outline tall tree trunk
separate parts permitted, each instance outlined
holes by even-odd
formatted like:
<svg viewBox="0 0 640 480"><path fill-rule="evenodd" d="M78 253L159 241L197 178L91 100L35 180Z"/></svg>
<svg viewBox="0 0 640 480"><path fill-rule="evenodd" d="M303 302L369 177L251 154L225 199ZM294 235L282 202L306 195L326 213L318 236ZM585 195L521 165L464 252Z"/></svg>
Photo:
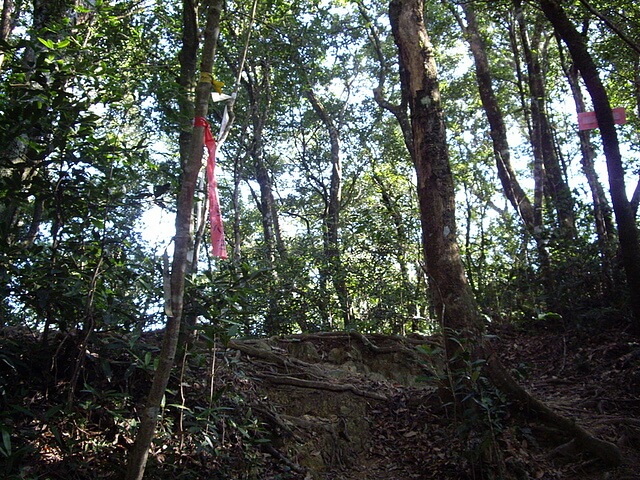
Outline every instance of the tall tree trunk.
<svg viewBox="0 0 640 480"><path fill-rule="evenodd" d="M3 4L2 13L0 19L0 39L5 43L8 39L10 34L13 29L14 18L15 8L15 4L13 0L4 0Z"/></svg>
<svg viewBox="0 0 640 480"><path fill-rule="evenodd" d="M244 164L243 159L245 155L239 153L235 155L233 162L233 181L234 185L231 200L233 211L233 245L232 260L235 265L239 265L242 258L242 244L241 221L241 193L242 173L244 169Z"/></svg>
<svg viewBox="0 0 640 480"><path fill-rule="evenodd" d="M405 334L405 325L407 319L417 316L416 306L413 300L415 289L409 273L407 258L407 253L409 246L405 223L395 201L391 196L388 187L374 165L372 169L372 173L373 179L379 188L382 199L382 204L390 217L394 227L395 242L397 246L396 253L396 260L400 269L400 273L403 287L408 299L406 306L405 315L401 322L397 322L392 325L392 331L397 334ZM412 331L417 331L417 325L412 320Z"/></svg>
<svg viewBox="0 0 640 480"><path fill-rule="evenodd" d="M253 161L253 175L259 186L259 194L253 193L257 207L261 215L264 241L264 258L268 265L272 268L271 275L274 288L264 320L264 329L267 334L280 334L284 332L282 323L281 304L277 297L286 297L291 294L293 287L290 276L286 274L280 276L280 270L288 256L287 248L283 240L280 224L280 218L275 196L272 175L265 154L264 130L270 118L272 101L271 79L272 73L271 66L268 59L264 59L259 65L253 64L249 58L246 75L243 80L243 84L248 95L250 118L250 133L252 140L247 152ZM298 325L303 333L309 328L301 315L297 320Z"/></svg>
<svg viewBox="0 0 640 480"><path fill-rule="evenodd" d="M373 89L374 99L379 106L394 115L401 129L406 147L413 157L413 140L411 128L411 123L407 112L408 106L408 100L402 91L400 104L393 104L384 97L384 87L388 72L387 61L383 52L382 44L375 26L374 20L370 16L362 0L358 0L357 5L360 13L369 29L369 37L379 64L378 81L378 85Z"/></svg>
<svg viewBox="0 0 640 480"><path fill-rule="evenodd" d="M526 230L535 241L542 273L544 286L547 294L551 294L553 290L551 274L551 262L544 237L541 210L541 188L536 188L540 193L540 198L536 198L533 204L518 181L516 174L511 164L511 154L505 121L498 99L493 87L493 81L489 61L484 42L480 34L475 13L471 3L464 3L462 7L466 20L466 27L460 19L461 26L464 30L473 56L480 98L490 127L490 133L498 173L505 195L522 220ZM541 172L534 176L537 187L542 185Z"/></svg>
<svg viewBox="0 0 640 480"><path fill-rule="evenodd" d="M591 193L596 232L602 265L601 282L603 286L603 295L610 299L620 293L615 291L613 282L615 257L618 243L612 216L612 210L595 168L596 153L589 130L579 130L578 134L580 145L582 169L587 180ZM577 70L573 64L568 64L561 51L562 68L568 80L576 108L576 113L582 113L586 111L585 103L580 84Z"/></svg>
<svg viewBox="0 0 640 480"><path fill-rule="evenodd" d="M574 202L569 188L564 179L564 174L560 164L549 119L546 110L546 88L544 82L544 73L540 59L544 48L541 40L542 24L537 20L534 25L534 33L531 42L528 31L528 27L520 0L513 0L516 8L515 13L525 60L527 67L532 126L531 133L531 143L537 163L544 166L544 186L557 213L558 223L558 228L561 238L568 240L576 236L574 208Z"/></svg>
<svg viewBox="0 0 640 480"><path fill-rule="evenodd" d="M508 26L509 38L516 70L517 88L524 119L530 137L533 137L531 114L528 100L530 96L528 89L525 84L527 83L521 60L521 49L518 40L519 36L518 32L517 21L514 14L513 18L510 17ZM533 206L534 222L540 226L538 235L542 240L543 234L543 215L542 215L544 191L544 172L542 159L534 155L533 162L533 177L534 181L533 194ZM537 249L540 250L540 243Z"/></svg>
<svg viewBox="0 0 640 480"><path fill-rule="evenodd" d="M634 69L634 91L636 104L636 108L637 114L640 114L640 54L635 56ZM638 181L632 197L631 204L634 214L637 215L640 204L640 181Z"/></svg>
<svg viewBox="0 0 640 480"><path fill-rule="evenodd" d="M341 307L345 329L349 329L354 327L351 308L351 303L346 281L346 273L342 264L339 239L339 220L342 207L342 162L340 148L340 136L338 128L333 120L310 86L305 89L305 95L311 104L314 110L325 126L329 134L331 149L331 173L328 204L325 226L325 247L327 258L331 271L331 278Z"/></svg>
<svg viewBox="0 0 640 480"><path fill-rule="evenodd" d="M279 215L275 199L272 177L265 159L264 137L263 133L270 115L272 101L270 80L271 72L270 66L266 60L259 68L250 68L251 72L247 76L243 83L248 94L253 139L250 145L249 153L253 160L255 178L260 188L260 195L257 201L259 210L262 216L263 230L266 248L265 254L269 263L273 264L276 257L286 257L286 248L283 242L280 228Z"/></svg>
<svg viewBox="0 0 640 480"><path fill-rule="evenodd" d="M202 164L204 136L204 126L194 126L190 146L190 157L184 166L177 206L175 243L170 282L171 288L170 314L167 321L157 368L154 374L153 381L141 417L140 425L127 464L126 480L142 480L150 446L154 436L162 399L174 364L183 312L185 277L188 261L188 256L193 240L193 227L192 216L196 184ZM219 26L223 0L209 0L200 71L201 76L196 88L195 117L206 117L212 82L206 77L211 75L219 31ZM185 2L182 7L194 9L194 5L190 2Z"/></svg>
<svg viewBox="0 0 640 480"><path fill-rule="evenodd" d="M3 43L7 42L12 31L16 20L15 16L16 12L15 4L14 0L4 0L0 21L0 39ZM0 54L0 72L4 61L4 50Z"/></svg>
<svg viewBox="0 0 640 480"><path fill-rule="evenodd" d="M473 354L484 354L488 348L481 344L482 325L477 307L465 275L455 236L455 194L446 145L445 130L436 73L433 48L424 25L422 0L391 0L389 11L391 27L399 51L401 87L407 92L411 114L413 139L425 257L434 301L442 322L449 365L456 367L465 364L459 355L463 343L470 342L474 348ZM618 465L621 459L619 450L612 444L595 439L572 421L556 414L517 385L506 369L502 366L496 356L487 354L487 372L495 383L528 411L539 415L547 423L561 428L573 437L577 446L586 450L612 465ZM457 339L451 338L452 331L460 335Z"/></svg>
<svg viewBox="0 0 640 480"><path fill-rule="evenodd" d="M561 5L555 0L539 0L544 13L568 48L574 62L581 74L592 101L600 131L608 171L610 192L617 225L623 266L626 276L630 305L634 318L634 330L640 336L640 239L631 202L627 198L625 183L625 173L612 111L607 92L599 77L598 70L587 48L585 40L571 22Z"/></svg>
<svg viewBox="0 0 640 480"><path fill-rule="evenodd" d="M193 122L195 111L195 98L197 63L199 40L198 9L196 0L185 0L183 4L182 19L183 24L182 37L182 47L179 53L180 71L178 82L180 88L177 96L180 114L179 150L181 172L184 173L191 160L191 147L193 135ZM184 300L184 318L181 324L181 330L179 345L186 345L192 337L197 318L191 311L190 305L191 301L187 293ZM196 234L190 247L185 268L185 276L191 276L197 272L197 256L199 239L202 234L203 228L195 228ZM196 222L201 221L200 225L204 227L203 218L204 203L200 200L194 202L194 218Z"/></svg>
<svg viewBox="0 0 640 480"><path fill-rule="evenodd" d="M423 246L432 299L443 329L448 359L461 358L459 354L460 342L452 336L477 342L483 329L473 294L466 278L456 238L455 205L455 194L446 141L446 134L438 84L434 50L424 25L422 0L391 0L389 12L392 31L399 51L401 87L407 96L410 110L419 203Z"/></svg>

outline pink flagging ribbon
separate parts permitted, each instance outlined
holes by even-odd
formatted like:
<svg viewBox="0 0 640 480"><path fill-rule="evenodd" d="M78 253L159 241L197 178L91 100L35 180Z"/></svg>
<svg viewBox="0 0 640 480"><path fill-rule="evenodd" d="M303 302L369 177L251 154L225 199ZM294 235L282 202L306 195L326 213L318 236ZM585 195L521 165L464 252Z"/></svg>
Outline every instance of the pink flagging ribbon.
<svg viewBox="0 0 640 480"><path fill-rule="evenodd" d="M212 254L217 257L224 259L228 258L222 218L220 208L218 195L217 182L215 174L216 156L216 142L212 134L210 126L204 117L195 117L193 126L204 127L204 143L208 153L208 158L206 170L208 185L209 215L211 236Z"/></svg>

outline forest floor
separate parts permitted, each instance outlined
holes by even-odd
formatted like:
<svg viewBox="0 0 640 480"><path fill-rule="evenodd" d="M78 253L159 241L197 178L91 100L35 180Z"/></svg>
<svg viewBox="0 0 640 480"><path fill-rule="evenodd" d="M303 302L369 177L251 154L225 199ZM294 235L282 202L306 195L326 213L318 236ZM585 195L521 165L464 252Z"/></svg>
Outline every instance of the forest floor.
<svg viewBox="0 0 640 480"><path fill-rule="evenodd" d="M491 332L500 357L522 386L557 412L571 418L599 438L618 445L624 458L622 465L612 469L577 451L570 439L519 410L486 380L479 365L472 375L475 386L462 412L455 412L451 403L441 397L438 385L443 376L440 347L436 338L330 333L232 341L223 347L198 339L172 380L145 479L390 479L538 479L623 480L640 479L640 342L615 327L572 331L552 322L539 322L523 328L495 327ZM59 335L46 342L23 330L0 329L0 479L120 479L127 451L132 442L136 414L148 388L161 333L148 333L138 339L106 334L98 335L85 354L83 373L74 397L68 398L69 382L79 355L73 337Z"/></svg>

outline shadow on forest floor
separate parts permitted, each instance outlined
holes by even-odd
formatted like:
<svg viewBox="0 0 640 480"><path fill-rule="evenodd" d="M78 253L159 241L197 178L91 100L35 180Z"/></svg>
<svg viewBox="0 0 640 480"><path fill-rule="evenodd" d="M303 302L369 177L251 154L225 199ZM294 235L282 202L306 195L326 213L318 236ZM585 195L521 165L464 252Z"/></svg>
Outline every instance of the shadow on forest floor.
<svg viewBox="0 0 640 480"><path fill-rule="evenodd" d="M230 342L224 349L199 340L173 376L145 478L224 479L582 479L640 479L640 344L618 330L598 332L550 331L540 324L521 331L512 327L495 327L495 344L503 361L524 387L556 411L574 419L594 434L619 446L624 456L623 466L607 471L595 460L575 454L570 437L558 443L558 433L538 425L535 420L506 406L502 395L484 380L481 370L472 375L476 387L466 400L467 408L456 416L451 405L440 397L437 380L444 377L436 338L327 333ZM73 338L60 336L45 344L28 332L6 329L0 332L0 477L10 479L120 479L140 405L149 386L159 335L150 333L137 340L106 334L97 335L87 354L83 379L72 403L67 404L67 386L78 351Z"/></svg>

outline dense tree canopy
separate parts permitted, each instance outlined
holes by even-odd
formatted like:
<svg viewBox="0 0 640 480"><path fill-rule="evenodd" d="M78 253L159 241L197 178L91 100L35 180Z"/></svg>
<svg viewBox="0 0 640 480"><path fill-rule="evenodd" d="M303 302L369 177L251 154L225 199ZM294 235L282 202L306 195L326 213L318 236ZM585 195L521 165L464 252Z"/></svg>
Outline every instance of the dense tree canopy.
<svg viewBox="0 0 640 480"><path fill-rule="evenodd" d="M258 3L253 23L248 5L226 4L213 75L224 83L223 93L233 93L238 78L234 128L221 151L221 199L234 255L229 263L204 260L192 284L212 288L197 276L231 278L261 272L259 281L245 284L242 301L224 315L246 333L342 328L345 317L358 329L381 331L429 330L428 293L421 262L411 158L403 147L402 117L394 50L383 3ZM157 247L139 240L141 214L150 209L171 211L181 168L176 156L180 131L190 128L188 96L198 66L180 74L179 54L184 35L179 4L108 2L60 5L60 9L7 1L3 12L3 219L3 323L78 328L93 311L109 325L141 328L158 321L160 297ZM577 67L536 4L501 2L488 11L483 2L451 3L428 6L426 20L434 41L458 199L459 234L468 276L485 314L522 320L552 311L576 320L598 308L624 308L624 278L617 278L616 231L596 229L598 222L612 222L607 191L593 192L607 181L596 133L578 135L568 75ZM567 12L581 31L615 106L626 108L627 124L618 128L630 188L635 185L638 56L633 6L607 7L584 3ZM218 319L214 298L199 287L193 306L202 318ZM580 138L595 155L593 169L587 170ZM214 102L210 118L215 129L225 104ZM113 298L118 279L131 287ZM249 29L251 33L242 72L238 72ZM588 98L578 79L572 94ZM628 194L634 213L638 202L631 189Z"/></svg>

